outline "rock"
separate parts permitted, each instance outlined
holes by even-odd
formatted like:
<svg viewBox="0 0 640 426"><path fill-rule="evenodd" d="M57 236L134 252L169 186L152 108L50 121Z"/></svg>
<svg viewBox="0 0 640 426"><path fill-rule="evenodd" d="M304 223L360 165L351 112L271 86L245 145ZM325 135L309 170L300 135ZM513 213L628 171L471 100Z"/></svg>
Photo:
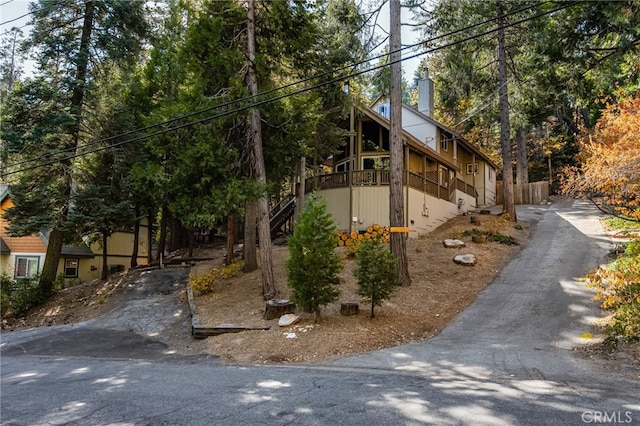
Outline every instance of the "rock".
<svg viewBox="0 0 640 426"><path fill-rule="evenodd" d="M475 255L471 254L466 254L462 255L456 255L453 259L454 263L466 266L474 266L476 263L476 259Z"/></svg>
<svg viewBox="0 0 640 426"><path fill-rule="evenodd" d="M465 247L465 243L462 241L458 239L445 239L443 242L444 247L447 248L456 248Z"/></svg>
<svg viewBox="0 0 640 426"><path fill-rule="evenodd" d="M297 315L293 314L286 314L281 316L278 322L278 326L284 327L289 326L299 321L300 319Z"/></svg>
<svg viewBox="0 0 640 426"><path fill-rule="evenodd" d="M285 336L287 339L292 339L297 338L297 337L296 333L286 333Z"/></svg>
<svg viewBox="0 0 640 426"><path fill-rule="evenodd" d="M489 210L481 210L480 213L482 215L490 215L491 213L491 211Z"/></svg>

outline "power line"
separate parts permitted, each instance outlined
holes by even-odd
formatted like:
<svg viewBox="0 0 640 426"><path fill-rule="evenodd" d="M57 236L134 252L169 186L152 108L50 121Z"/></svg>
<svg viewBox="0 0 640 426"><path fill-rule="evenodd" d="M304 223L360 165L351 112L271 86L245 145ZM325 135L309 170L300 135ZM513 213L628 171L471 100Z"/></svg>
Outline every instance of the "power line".
<svg viewBox="0 0 640 426"><path fill-rule="evenodd" d="M5 25L12 22L19 20L32 14L32 12L28 12L28 13L22 15L16 18L2 22L1 21L0 26Z"/></svg>
<svg viewBox="0 0 640 426"><path fill-rule="evenodd" d="M124 141L91 150L73 154L66 157L4 173L5 176L39 168L44 166L98 152L146 139L191 126L209 121L292 96L352 78L391 65L383 64L364 70L354 72L346 76L336 77L327 81L259 101L254 101L263 95L304 82L316 77L309 78L274 89L269 90L254 97L247 97L194 113L183 116L161 123L148 126L142 129L148 129L172 122L218 108L240 102L253 100L253 103L187 123ZM568 2L554 9L525 18L510 24L488 30L476 35L472 35L450 43L432 48L399 60L398 62L431 53L491 34L502 28L507 28L556 12L577 4L577 2ZM63 153L71 150L67 149L6 166L5 168L12 167ZM99 140L83 146L85 147L128 135L140 130L134 130L123 134ZM454 33L469 30L465 28L451 32ZM494 21L496 17L484 22L485 23ZM468 28L479 26L477 24ZM321 76L328 74L324 72ZM344 67L337 70L346 69ZM76 150L72 147L71 151ZM426 43L423 42L415 45Z"/></svg>
<svg viewBox="0 0 640 426"><path fill-rule="evenodd" d="M388 56L389 54L384 53L379 55L368 58L356 63L350 64L319 74L262 92L255 97L249 96L229 101L210 107L183 115L167 120L106 138L98 139L83 146L85 148L90 146L99 144L158 127L166 125L198 115L244 102L255 101L256 97L261 97L317 79L329 76L341 71L349 70L377 59ZM410 49L430 43L437 40L455 35L459 33L468 31L489 23L493 22L498 18L491 18L484 21L459 29L455 30L409 45L404 46L400 50ZM77 148L71 147L64 149L55 151L36 157L11 164L5 167L13 167L41 160L68 152L74 152ZM532 8L541 6L549 2L544 2L539 4L526 6L504 14L498 17L507 17ZM427 53L423 52L405 59L409 59ZM380 67L366 69L365 73L380 68Z"/></svg>

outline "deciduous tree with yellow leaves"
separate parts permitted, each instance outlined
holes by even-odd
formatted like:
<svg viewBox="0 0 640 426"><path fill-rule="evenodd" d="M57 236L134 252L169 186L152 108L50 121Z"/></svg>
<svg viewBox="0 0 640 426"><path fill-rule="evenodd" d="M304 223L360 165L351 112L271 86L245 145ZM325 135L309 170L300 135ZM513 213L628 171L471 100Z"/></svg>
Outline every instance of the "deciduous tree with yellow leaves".
<svg viewBox="0 0 640 426"><path fill-rule="evenodd" d="M640 222L640 92L633 96L619 97L616 103L606 99L603 112L594 129L590 131L584 129L579 136L580 148L579 158L580 166L567 168L561 188L565 194L586 197L605 213L623 217Z"/></svg>

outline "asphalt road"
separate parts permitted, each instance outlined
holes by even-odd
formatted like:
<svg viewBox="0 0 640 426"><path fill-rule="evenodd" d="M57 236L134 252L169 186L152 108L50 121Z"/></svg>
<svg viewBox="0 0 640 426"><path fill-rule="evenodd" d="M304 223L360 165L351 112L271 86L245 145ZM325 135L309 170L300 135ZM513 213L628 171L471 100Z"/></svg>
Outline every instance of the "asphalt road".
<svg viewBox="0 0 640 426"><path fill-rule="evenodd" d="M456 424L480 425L521 424L527 425L640 424L640 381L629 378L638 371L629 366L631 374L603 373L595 363L576 357L571 348L587 343L582 333L593 332L592 323L600 314L589 290L575 280L602 261L612 244L598 223L596 211L584 202L566 201L547 206L523 206L518 209L519 219L539 221L527 247L507 266L477 300L432 340L344 358L321 365L296 366L232 367L220 365L215 358L198 356L184 357L169 353L162 343L128 329L117 329L113 320L110 329L100 331L96 327L52 328L2 335L0 346L0 425L255 425L264 424L339 425ZM97 341L109 356L99 356L99 349L82 350Z"/></svg>

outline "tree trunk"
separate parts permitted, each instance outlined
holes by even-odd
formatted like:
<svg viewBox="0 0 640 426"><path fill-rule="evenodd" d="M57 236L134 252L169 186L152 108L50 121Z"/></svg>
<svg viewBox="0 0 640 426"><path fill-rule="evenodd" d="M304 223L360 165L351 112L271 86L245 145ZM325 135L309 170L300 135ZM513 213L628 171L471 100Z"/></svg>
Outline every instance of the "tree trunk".
<svg viewBox="0 0 640 426"><path fill-rule="evenodd" d="M175 218L176 217L171 217L170 224L171 222L170 232L170 236L169 251L172 252L180 248L184 247L183 240L183 227L179 219Z"/></svg>
<svg viewBox="0 0 640 426"><path fill-rule="evenodd" d="M140 225L140 219L139 221L140 213L140 209L136 205L135 210L135 214L136 220L134 226L134 236L132 252L131 260L130 264L131 268L135 268L138 264L137 260L138 254L139 239Z"/></svg>
<svg viewBox="0 0 640 426"><path fill-rule="evenodd" d="M108 268L107 261L108 263L107 243L108 235L105 231L102 234L102 268L101 279L105 281L108 277Z"/></svg>
<svg viewBox="0 0 640 426"><path fill-rule="evenodd" d="M148 263L150 264L152 263L154 259L152 250L154 238L153 237L153 226L154 222L150 213L147 217L147 246L148 244L147 251L148 251L147 256Z"/></svg>
<svg viewBox="0 0 640 426"><path fill-rule="evenodd" d="M263 152L260 113L257 107L253 107L250 113L250 129L253 145L255 178L263 190L263 194L257 201L258 228L259 234L259 243L261 258L261 265L263 296L265 300L273 299L278 293L273 272L272 245L270 231L269 210L266 189L266 175ZM258 96L258 87L256 75L255 48L255 0L248 0L247 5L248 22L247 26L248 62L248 81L249 91L252 96Z"/></svg>
<svg viewBox="0 0 640 426"><path fill-rule="evenodd" d="M391 75L390 98L391 109L390 120L390 141L391 145L390 158L390 227L404 227L403 170L402 112L401 61L400 11L401 9L400 0L390 0L391 23L390 28L390 49ZM398 262L399 282L403 287L411 284L408 268L408 259L406 250L406 236L402 233L391 233L391 252L396 256Z"/></svg>
<svg viewBox="0 0 640 426"><path fill-rule="evenodd" d="M52 294L57 273L58 266L61 255L61 251L63 244L63 233L60 231L54 230L50 232L45 259L39 282L39 288L43 291L44 295L48 296Z"/></svg>
<svg viewBox="0 0 640 426"><path fill-rule="evenodd" d="M245 207L245 223L243 247L244 262L243 271L246 273L254 271L258 269L256 252L257 250L256 244L257 234L257 203L255 199L246 200Z"/></svg>
<svg viewBox="0 0 640 426"><path fill-rule="evenodd" d="M520 128L518 131L516 139L517 139L517 185L525 185L529 183L528 172L527 140L527 133L524 128Z"/></svg>
<svg viewBox="0 0 640 426"><path fill-rule="evenodd" d="M95 6L93 1L86 1L85 6L85 11L78 55L76 62L76 78L74 84L70 106L70 111L73 121L67 130L71 138L64 148L71 156L75 155L79 140L80 122L90 53L89 48L92 32ZM72 160L68 158L61 161L64 167L65 179L65 193L67 197L64 201L65 205L61 208L57 226L51 231L43 268L39 281L39 286L45 295L49 295L53 292L53 288L61 253L63 238L63 233L55 228L61 229L64 225L71 202L73 181L72 176Z"/></svg>
<svg viewBox="0 0 640 426"><path fill-rule="evenodd" d="M188 257L193 257L193 253L195 242L194 234L195 230L196 229L190 228L188 231Z"/></svg>
<svg viewBox="0 0 640 426"><path fill-rule="evenodd" d="M226 244L226 248L225 265L229 265L233 263L234 259L234 253L235 231L235 218L233 214L229 214L227 218L227 227Z"/></svg>
<svg viewBox="0 0 640 426"><path fill-rule="evenodd" d="M158 259L161 264L164 260L165 250L166 248L167 232L168 213L169 214L166 204L162 207L160 227L160 234L158 248Z"/></svg>
<svg viewBox="0 0 640 426"><path fill-rule="evenodd" d="M502 16L502 4L499 0L497 4L498 22L498 57L499 79L499 101L501 130L500 135L503 169L503 214L507 215L509 220L513 221L517 221L514 197L513 180L513 174L510 150L510 127L508 97L506 69L505 40L504 30L505 20Z"/></svg>
<svg viewBox="0 0 640 426"><path fill-rule="evenodd" d="M301 155L300 164L300 171L299 178L300 182L298 186L298 191L295 195L297 196L296 200L294 218L294 226L299 220L301 212L304 210L305 193L306 191L305 185L306 163L306 157Z"/></svg>

